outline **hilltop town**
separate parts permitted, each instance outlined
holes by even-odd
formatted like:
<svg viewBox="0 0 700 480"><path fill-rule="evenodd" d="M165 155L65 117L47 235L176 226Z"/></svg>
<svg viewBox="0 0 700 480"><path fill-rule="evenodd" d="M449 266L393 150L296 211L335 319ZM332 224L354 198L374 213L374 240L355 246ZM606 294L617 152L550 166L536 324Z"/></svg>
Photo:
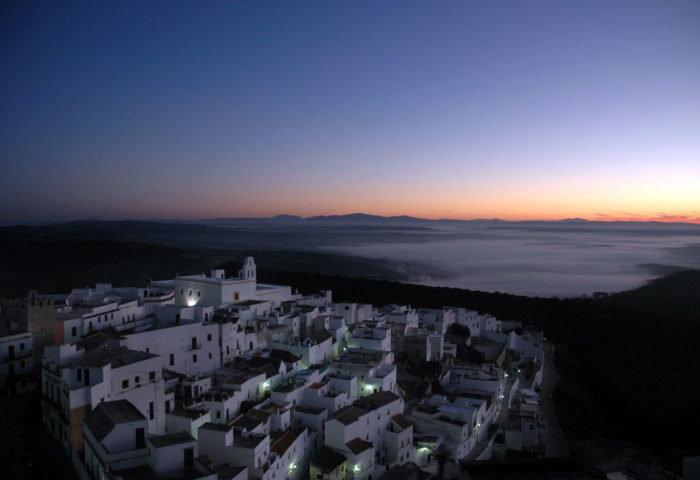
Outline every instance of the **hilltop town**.
<svg viewBox="0 0 700 480"><path fill-rule="evenodd" d="M0 312L7 335L0 338L3 393L9 397L39 389L42 400L41 418L52 437L61 444L80 478L127 480L162 475L172 478L211 479L313 480L456 477L460 461L566 456L566 448L550 403L556 372L551 363L551 348L542 333L458 306L428 309L410 305L372 305L334 300L330 291L302 295L291 287L258 282L255 260L247 256L235 277L222 270L149 282L146 287L115 287L107 282L61 294L30 293L26 298L4 303Z"/></svg>

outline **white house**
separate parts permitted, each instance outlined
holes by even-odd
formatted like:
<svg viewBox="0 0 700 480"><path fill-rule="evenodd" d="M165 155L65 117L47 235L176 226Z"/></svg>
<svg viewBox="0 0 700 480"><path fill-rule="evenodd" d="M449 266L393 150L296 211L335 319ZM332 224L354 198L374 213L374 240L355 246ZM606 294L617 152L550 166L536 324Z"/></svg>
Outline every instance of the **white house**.
<svg viewBox="0 0 700 480"><path fill-rule="evenodd" d="M348 348L359 348L371 350L377 350L389 352L392 352L391 335L391 326L382 326L374 328L362 326L355 328L348 340Z"/></svg>
<svg viewBox="0 0 700 480"><path fill-rule="evenodd" d="M277 306L283 301L295 298L291 291L291 287L257 283L257 270L253 257L246 257L236 277L226 278L224 270L212 270L209 277L204 274L184 276L179 276L174 279L174 285L175 303L179 305L208 305L216 307L229 304L254 300L268 301Z"/></svg>
<svg viewBox="0 0 700 480"><path fill-rule="evenodd" d="M86 416L84 424L84 466L89 477L98 480L110 476L112 472L149 464L149 453L146 444L146 435L148 428L148 422L145 416L127 400L112 401L102 402Z"/></svg>
<svg viewBox="0 0 700 480"><path fill-rule="evenodd" d="M123 334L120 344L131 349L159 355L165 359L164 368L189 376L210 375L220 366L219 341L219 329L216 323L195 323L169 324L162 325L156 322L148 330Z"/></svg>
<svg viewBox="0 0 700 480"><path fill-rule="evenodd" d="M173 402L173 394L165 392L162 376L163 358L152 354L128 349L124 347L102 348L86 353L82 350L77 350L75 344L46 347L42 368L43 413L44 421L52 435L63 443L67 451L71 448L81 451L83 447L83 422L87 414L101 402L124 399L129 401L146 417L150 434L162 434L165 430L165 404Z"/></svg>

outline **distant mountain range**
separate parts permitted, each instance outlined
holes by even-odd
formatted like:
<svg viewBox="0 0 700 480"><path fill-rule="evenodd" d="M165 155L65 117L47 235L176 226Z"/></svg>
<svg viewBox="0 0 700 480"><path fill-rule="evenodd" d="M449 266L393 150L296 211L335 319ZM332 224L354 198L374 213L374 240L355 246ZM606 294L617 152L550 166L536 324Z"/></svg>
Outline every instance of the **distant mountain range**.
<svg viewBox="0 0 700 480"><path fill-rule="evenodd" d="M155 220L161 222L177 222L214 225L249 224L360 224L364 225L383 224L414 224L418 223L427 224L511 224L516 225L520 224L527 225L539 224L543 225L552 224L581 224L604 225L659 225L698 225L693 223L675 222L643 221L605 221L589 220L581 218L567 218L559 220L522 220L514 221L497 218L464 220L460 219L428 219L404 215L398 216L382 216L363 213L353 213L342 215L325 215L306 217L284 214L268 217L245 217L219 218L188 220Z"/></svg>
<svg viewBox="0 0 700 480"><path fill-rule="evenodd" d="M268 217L251 217L207 218L190 220L170 219L124 220L103 220L96 218L81 220L58 222L32 222L0 225L0 228L22 226L83 225L130 224L180 224L222 226L249 225L369 225L413 225L420 224L424 226L435 225L556 225L560 224L571 225L697 225L700 229L700 224L681 222L637 221L611 221L589 220L581 218L567 218L559 220L504 220L499 218L479 219L429 219L405 215L395 216L384 216L361 213L353 213L341 215L323 215L307 217L285 214Z"/></svg>

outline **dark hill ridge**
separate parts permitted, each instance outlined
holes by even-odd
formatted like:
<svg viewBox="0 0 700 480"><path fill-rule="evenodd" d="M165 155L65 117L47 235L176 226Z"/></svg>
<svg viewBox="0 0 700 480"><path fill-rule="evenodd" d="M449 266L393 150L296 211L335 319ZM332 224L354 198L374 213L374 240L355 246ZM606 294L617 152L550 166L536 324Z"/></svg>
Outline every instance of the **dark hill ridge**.
<svg viewBox="0 0 700 480"><path fill-rule="evenodd" d="M700 321L700 270L682 270L651 281L646 285L636 289L617 293L600 300L604 303L629 307L675 318Z"/></svg>

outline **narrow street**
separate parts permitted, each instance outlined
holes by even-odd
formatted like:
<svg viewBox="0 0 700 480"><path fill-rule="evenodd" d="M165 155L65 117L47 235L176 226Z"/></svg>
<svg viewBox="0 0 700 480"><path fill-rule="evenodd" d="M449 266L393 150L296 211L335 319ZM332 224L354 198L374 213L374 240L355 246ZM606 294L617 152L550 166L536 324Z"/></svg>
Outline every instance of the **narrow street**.
<svg viewBox="0 0 700 480"><path fill-rule="evenodd" d="M508 401L512 386L514 382L513 378L509 378L506 383L506 386L504 392L504 396L499 413L493 423L498 426L499 430L505 428L508 416ZM497 434L495 432L476 444L463 460L476 460L479 455L485 450L491 439Z"/></svg>
<svg viewBox="0 0 700 480"><path fill-rule="evenodd" d="M551 343L546 343L544 349L544 374L542 387L539 393L541 402L541 414L546 426L543 435L542 441L546 450L547 457L565 457L569 455L565 439L553 407L552 396L558 380L558 373L553 362L553 347ZM494 423L501 429L505 429L508 416L508 409L507 405L513 382L511 377L507 383L502 407ZM484 451L493 435L491 435L475 445L475 446L463 460L475 460Z"/></svg>
<svg viewBox="0 0 700 480"><path fill-rule="evenodd" d="M546 451L548 457L567 457L569 454L566 442L553 406L552 397L558 378L558 373L553 362L553 345L549 342L545 344L544 353L544 376L542 386L540 393L541 407L541 416L544 420L546 425L543 441Z"/></svg>

